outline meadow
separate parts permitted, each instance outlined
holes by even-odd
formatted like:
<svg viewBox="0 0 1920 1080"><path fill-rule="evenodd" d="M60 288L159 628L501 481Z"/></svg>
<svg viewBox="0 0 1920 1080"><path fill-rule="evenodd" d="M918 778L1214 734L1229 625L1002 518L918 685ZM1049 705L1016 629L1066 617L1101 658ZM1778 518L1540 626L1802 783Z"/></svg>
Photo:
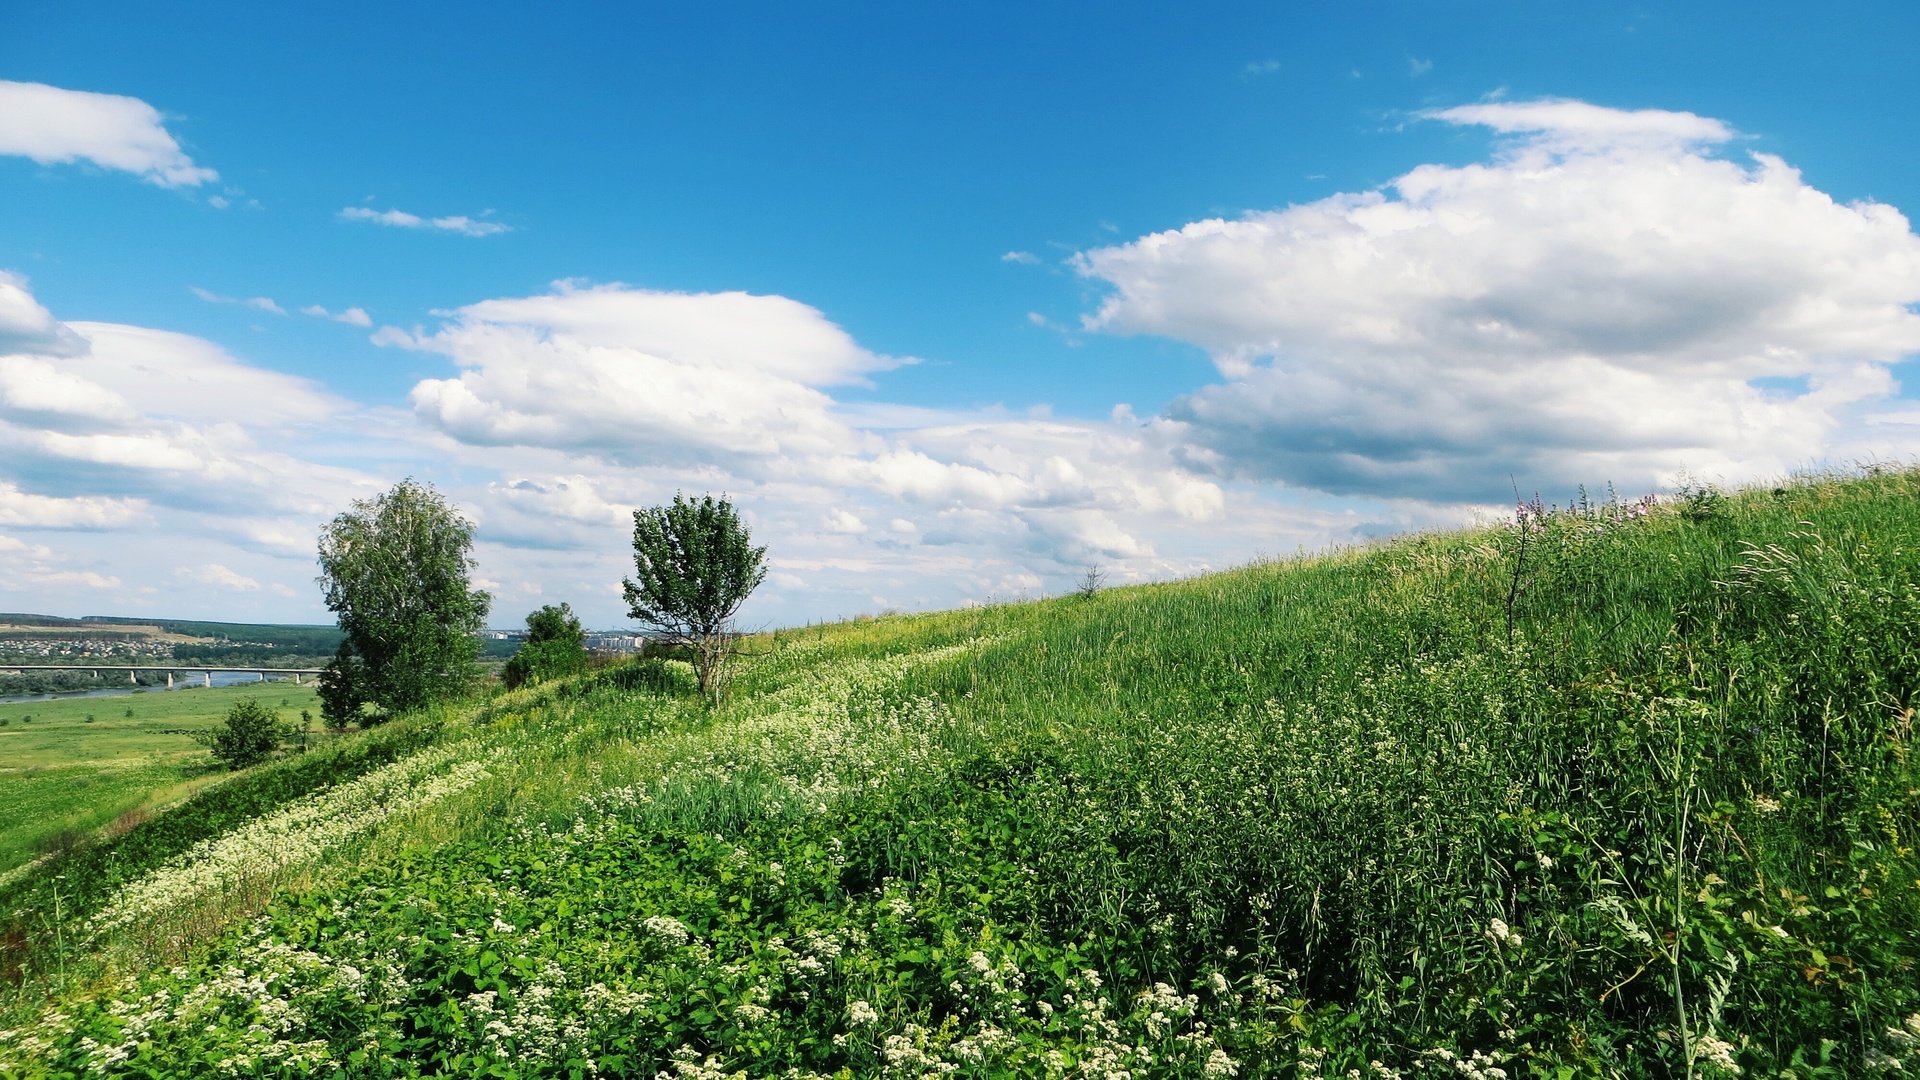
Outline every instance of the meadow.
<svg viewBox="0 0 1920 1080"><path fill-rule="evenodd" d="M49 851L78 842L88 833L117 823L122 829L220 778L224 771L212 767L206 750L168 729L214 727L235 701L256 697L292 722L303 708L318 713L313 687L275 681L264 685L0 703L0 876Z"/></svg>
<svg viewBox="0 0 1920 1080"><path fill-rule="evenodd" d="M79 847L0 889L13 973L0 1027L0 1075L859 1077L1844 1077L1911 1071L1920 1048L1920 770L1910 752L1920 669L1920 472L1881 470L1658 501L1525 507L1510 523L1093 595L781 632L753 641L718 706L697 697L686 665L650 658L431 711L239 775L110 841Z"/></svg>

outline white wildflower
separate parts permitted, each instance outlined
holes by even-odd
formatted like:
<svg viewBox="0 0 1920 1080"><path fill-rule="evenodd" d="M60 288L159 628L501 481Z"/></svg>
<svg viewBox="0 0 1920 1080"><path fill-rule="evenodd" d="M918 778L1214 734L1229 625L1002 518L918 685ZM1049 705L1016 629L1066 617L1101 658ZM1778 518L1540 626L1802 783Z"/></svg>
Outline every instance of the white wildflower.
<svg viewBox="0 0 1920 1080"><path fill-rule="evenodd" d="M1734 1058L1737 1048L1734 1044L1707 1033L1695 1039L1693 1051L1695 1063L1701 1066L1709 1075L1730 1077L1738 1075L1741 1071Z"/></svg>
<svg viewBox="0 0 1920 1080"><path fill-rule="evenodd" d="M1522 945L1524 940L1521 935L1511 929L1506 922L1498 918L1493 918L1490 923L1488 928L1483 935L1500 947L1518 947Z"/></svg>
<svg viewBox="0 0 1920 1080"><path fill-rule="evenodd" d="M678 920L667 916L651 916L641 922L642 927L652 936L671 947L680 947L686 945L691 937L687 927Z"/></svg>
<svg viewBox="0 0 1920 1080"><path fill-rule="evenodd" d="M1236 1075L1238 1070L1237 1065L1222 1049L1216 1047L1211 1052L1203 1067L1203 1074L1208 1077L1231 1077Z"/></svg>

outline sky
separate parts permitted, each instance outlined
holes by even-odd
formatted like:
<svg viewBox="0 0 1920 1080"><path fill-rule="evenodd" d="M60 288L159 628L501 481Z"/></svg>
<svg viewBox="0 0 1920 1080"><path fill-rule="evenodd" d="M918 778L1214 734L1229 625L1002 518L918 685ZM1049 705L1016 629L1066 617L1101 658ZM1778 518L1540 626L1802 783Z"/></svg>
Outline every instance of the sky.
<svg viewBox="0 0 1920 1080"><path fill-rule="evenodd" d="M313 546L321 523L409 475L433 483L477 525L475 578L494 595L494 626L567 600L596 628L623 627L632 509L708 492L733 498L768 553L771 574L742 617L761 627L1058 594L1096 565L1111 583L1150 581L1498 517L1521 494L1560 502L1610 486L1625 497L1915 456L1920 438L1920 177L1920 9L1908 4L1537 3L1165 4L128 4L15 1L0 6L0 610L324 623Z"/></svg>

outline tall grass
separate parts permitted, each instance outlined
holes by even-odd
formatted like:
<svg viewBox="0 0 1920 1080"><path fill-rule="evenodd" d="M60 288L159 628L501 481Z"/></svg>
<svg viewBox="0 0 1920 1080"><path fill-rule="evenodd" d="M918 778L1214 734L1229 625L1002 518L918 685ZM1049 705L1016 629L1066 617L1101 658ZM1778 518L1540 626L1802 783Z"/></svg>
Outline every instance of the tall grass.
<svg viewBox="0 0 1920 1080"><path fill-rule="evenodd" d="M717 1076L731 1074L1351 1076L1834 1076L1893 1070L1920 1045L1920 866L1913 848L1920 783L1910 751L1920 659L1920 474L1885 471L1645 506L1531 507L1513 523L1159 585L961 612L863 621L765 638L719 708L702 706L657 662L500 696L448 722L490 775L325 856L198 961L114 986L66 984L56 1008L0 1039L0 1061L21 1076L105 1066L179 1075L224 1061L274 1073Z"/></svg>

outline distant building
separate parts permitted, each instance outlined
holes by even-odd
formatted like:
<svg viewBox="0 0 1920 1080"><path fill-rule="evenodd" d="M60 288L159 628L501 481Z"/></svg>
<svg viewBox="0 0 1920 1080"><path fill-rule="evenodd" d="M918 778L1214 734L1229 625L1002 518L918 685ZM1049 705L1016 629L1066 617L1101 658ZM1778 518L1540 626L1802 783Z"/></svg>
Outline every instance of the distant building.
<svg viewBox="0 0 1920 1080"><path fill-rule="evenodd" d="M597 632L589 631L585 637L585 646L592 652L624 655L643 651L647 641L645 635L638 635L629 631L609 632L605 631Z"/></svg>

